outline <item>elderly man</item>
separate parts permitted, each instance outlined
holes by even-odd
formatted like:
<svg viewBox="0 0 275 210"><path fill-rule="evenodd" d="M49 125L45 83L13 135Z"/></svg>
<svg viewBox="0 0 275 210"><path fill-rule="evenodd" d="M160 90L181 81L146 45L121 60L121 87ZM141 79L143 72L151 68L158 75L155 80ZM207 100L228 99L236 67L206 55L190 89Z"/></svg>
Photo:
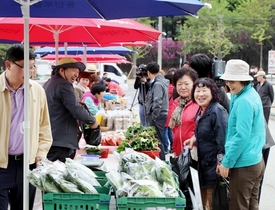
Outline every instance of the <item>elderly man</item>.
<svg viewBox="0 0 275 210"><path fill-rule="evenodd" d="M74 158L77 149L79 149L78 144L77 130L78 126L77 121L78 120L90 125L95 130L98 126L96 120L92 114L81 105L79 103L75 96L73 84L79 75L79 72L83 72L85 69L85 65L81 62L77 62L75 59L67 57L59 60L58 65L53 66L53 76L43 86L45 90L49 107L50 118L51 122L51 126L53 137L53 143L48 154L48 159L52 161L59 160L65 163L65 159L69 157Z"/></svg>
<svg viewBox="0 0 275 210"><path fill-rule="evenodd" d="M270 114L270 110L273 102L274 100L274 92L272 84L271 84L267 81L266 80L265 75L266 75L264 71L261 68L254 77L257 78L258 83L256 87L256 89L259 94L260 95L263 106L263 109L266 122L268 123Z"/></svg>

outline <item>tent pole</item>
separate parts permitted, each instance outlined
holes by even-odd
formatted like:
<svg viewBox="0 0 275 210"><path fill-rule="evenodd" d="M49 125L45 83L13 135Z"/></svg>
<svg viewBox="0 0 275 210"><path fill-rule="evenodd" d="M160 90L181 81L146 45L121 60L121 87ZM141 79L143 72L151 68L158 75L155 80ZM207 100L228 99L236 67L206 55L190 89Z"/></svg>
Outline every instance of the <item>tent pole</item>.
<svg viewBox="0 0 275 210"><path fill-rule="evenodd" d="M55 60L56 64L55 65L59 64L58 63L58 58L59 52L58 51L59 37L59 32L56 30L55 29L53 36L54 36L55 46Z"/></svg>
<svg viewBox="0 0 275 210"><path fill-rule="evenodd" d="M158 57L157 55L158 59L158 62L160 70L162 69L162 33L159 35L158 44ZM158 30L162 32L162 21L162 17L158 17Z"/></svg>
<svg viewBox="0 0 275 210"><path fill-rule="evenodd" d="M64 51L64 56L67 57L67 51L68 43L66 42L64 42L64 49L65 53Z"/></svg>
<svg viewBox="0 0 275 210"><path fill-rule="evenodd" d="M29 173L29 160L30 128L29 103L29 95L30 97L29 90L29 29L30 7L30 0L28 0L23 3L21 7L24 21L24 119L23 123L24 143L24 153L23 182L23 202L24 210L28 210L29 208L29 182L27 178L27 177Z"/></svg>

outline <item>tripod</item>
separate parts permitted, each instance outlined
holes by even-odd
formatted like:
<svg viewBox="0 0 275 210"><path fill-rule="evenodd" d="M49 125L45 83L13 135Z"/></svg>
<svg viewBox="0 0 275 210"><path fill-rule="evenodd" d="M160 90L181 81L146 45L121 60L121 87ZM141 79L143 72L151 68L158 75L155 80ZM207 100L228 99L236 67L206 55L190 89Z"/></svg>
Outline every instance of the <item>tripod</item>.
<svg viewBox="0 0 275 210"><path fill-rule="evenodd" d="M146 113L146 109L145 104L146 98L145 100L146 96L146 89L145 82L141 82L139 89L136 90L132 103L130 109L131 112L133 107L134 106L138 103L139 103L142 105L145 120L145 124L147 124ZM134 103L134 102L137 96L138 90L140 95L139 100L140 101L135 104Z"/></svg>

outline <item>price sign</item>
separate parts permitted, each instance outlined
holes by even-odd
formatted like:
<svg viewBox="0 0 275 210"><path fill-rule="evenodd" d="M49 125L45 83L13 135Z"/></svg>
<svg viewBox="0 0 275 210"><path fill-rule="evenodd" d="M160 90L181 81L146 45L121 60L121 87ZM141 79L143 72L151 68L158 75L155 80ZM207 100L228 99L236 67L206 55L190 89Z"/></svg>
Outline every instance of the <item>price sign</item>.
<svg viewBox="0 0 275 210"><path fill-rule="evenodd" d="M275 74L275 51L269 51L268 58L268 74Z"/></svg>

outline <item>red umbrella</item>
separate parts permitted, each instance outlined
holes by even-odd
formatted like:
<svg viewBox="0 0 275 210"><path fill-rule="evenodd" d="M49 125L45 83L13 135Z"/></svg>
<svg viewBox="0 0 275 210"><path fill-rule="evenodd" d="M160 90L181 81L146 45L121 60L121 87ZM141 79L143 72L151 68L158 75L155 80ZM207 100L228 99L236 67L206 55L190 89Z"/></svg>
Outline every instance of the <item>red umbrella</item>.
<svg viewBox="0 0 275 210"><path fill-rule="evenodd" d="M125 57L117 55L111 54L89 54L87 55L86 56L87 62L92 63L96 63L100 62L109 63L109 62L114 63L132 63L128 61L127 61ZM82 55L72 55L68 56L71 57L79 61L84 61L84 56ZM49 54L49 55L43 57L40 59L49 60L55 60L55 55L53 55ZM66 57L65 55L58 55L58 59L60 59Z"/></svg>
<svg viewBox="0 0 275 210"><path fill-rule="evenodd" d="M64 42L71 43L82 43L101 46L102 45L107 45L113 42L115 43L126 42L132 43L136 41L157 41L161 32L147 26L139 23L130 19L108 20L86 18L88 19L62 18L30 18L29 35L30 43L48 43ZM24 23L22 18L0 18L0 40L18 41L22 42L24 38L24 34L23 27Z"/></svg>

